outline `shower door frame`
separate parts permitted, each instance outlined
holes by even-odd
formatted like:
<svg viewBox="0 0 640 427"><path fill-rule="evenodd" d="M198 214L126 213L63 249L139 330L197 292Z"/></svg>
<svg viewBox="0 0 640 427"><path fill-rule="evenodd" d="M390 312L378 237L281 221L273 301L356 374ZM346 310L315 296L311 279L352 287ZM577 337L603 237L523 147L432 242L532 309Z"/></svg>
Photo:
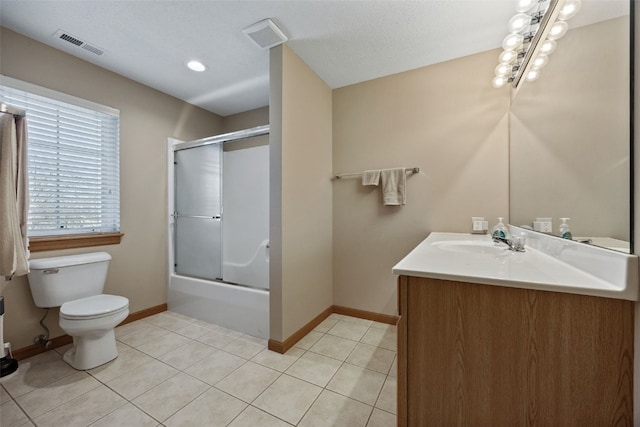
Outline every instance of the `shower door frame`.
<svg viewBox="0 0 640 427"><path fill-rule="evenodd" d="M171 138L168 139L168 150L167 154L168 166L167 168L168 172L167 180L168 190L168 243L167 247L168 251L168 274L170 278L175 272L175 232L176 228L175 205L175 192L176 188L174 164L175 166L175 152L187 149L199 147L214 144L223 144L269 134L270 130L270 125L263 125L251 128L191 141L183 141ZM234 283L233 285L240 286L246 286ZM216 280L224 283L224 277L223 280ZM214 280L212 279L202 279L205 280Z"/></svg>

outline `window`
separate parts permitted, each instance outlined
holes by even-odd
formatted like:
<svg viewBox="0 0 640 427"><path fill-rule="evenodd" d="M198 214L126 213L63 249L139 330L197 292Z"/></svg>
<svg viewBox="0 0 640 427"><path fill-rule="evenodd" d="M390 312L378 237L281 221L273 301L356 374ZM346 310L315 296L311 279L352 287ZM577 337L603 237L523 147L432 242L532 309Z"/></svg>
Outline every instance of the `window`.
<svg viewBox="0 0 640 427"><path fill-rule="evenodd" d="M120 233L119 192L119 111L3 76L1 76L0 101L27 111L28 143L27 147L30 202L28 232L33 241L40 236L63 236L93 233Z"/></svg>

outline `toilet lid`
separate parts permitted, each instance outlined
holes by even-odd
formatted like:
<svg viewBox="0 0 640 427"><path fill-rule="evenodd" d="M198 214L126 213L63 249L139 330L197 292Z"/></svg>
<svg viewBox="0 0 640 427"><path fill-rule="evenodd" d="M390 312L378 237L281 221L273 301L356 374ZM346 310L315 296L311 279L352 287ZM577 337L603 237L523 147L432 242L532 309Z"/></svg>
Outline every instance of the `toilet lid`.
<svg viewBox="0 0 640 427"><path fill-rule="evenodd" d="M64 303L60 309L60 315L65 318L72 319L93 318L102 316L125 310L128 306L129 301L126 297L104 294L71 301Z"/></svg>

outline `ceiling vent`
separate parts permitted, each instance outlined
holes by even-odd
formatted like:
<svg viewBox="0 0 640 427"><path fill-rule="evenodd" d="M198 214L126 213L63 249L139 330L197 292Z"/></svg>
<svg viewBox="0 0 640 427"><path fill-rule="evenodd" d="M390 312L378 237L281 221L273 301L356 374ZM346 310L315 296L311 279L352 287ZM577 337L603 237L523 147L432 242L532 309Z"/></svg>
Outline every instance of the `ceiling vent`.
<svg viewBox="0 0 640 427"><path fill-rule="evenodd" d="M96 55L101 55L105 52L103 50L95 46L83 41L76 37L61 29L60 29L54 33L53 37L64 41L74 45L90 52Z"/></svg>
<svg viewBox="0 0 640 427"><path fill-rule="evenodd" d="M265 19L243 29L243 33L247 35L253 42L263 49L267 49L282 44L288 40L287 36L284 33L271 19Z"/></svg>

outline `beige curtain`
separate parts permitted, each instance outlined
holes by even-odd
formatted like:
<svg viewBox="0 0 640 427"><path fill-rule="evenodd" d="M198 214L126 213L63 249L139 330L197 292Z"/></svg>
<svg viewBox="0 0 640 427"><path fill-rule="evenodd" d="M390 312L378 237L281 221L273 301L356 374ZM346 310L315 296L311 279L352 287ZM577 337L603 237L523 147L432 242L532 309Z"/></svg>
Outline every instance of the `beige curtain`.
<svg viewBox="0 0 640 427"><path fill-rule="evenodd" d="M10 279L15 275L24 275L29 272L28 257L27 218L29 206L28 183L26 151L27 138L26 119L22 117L15 117L11 114L1 113L0 118L0 275Z"/></svg>

